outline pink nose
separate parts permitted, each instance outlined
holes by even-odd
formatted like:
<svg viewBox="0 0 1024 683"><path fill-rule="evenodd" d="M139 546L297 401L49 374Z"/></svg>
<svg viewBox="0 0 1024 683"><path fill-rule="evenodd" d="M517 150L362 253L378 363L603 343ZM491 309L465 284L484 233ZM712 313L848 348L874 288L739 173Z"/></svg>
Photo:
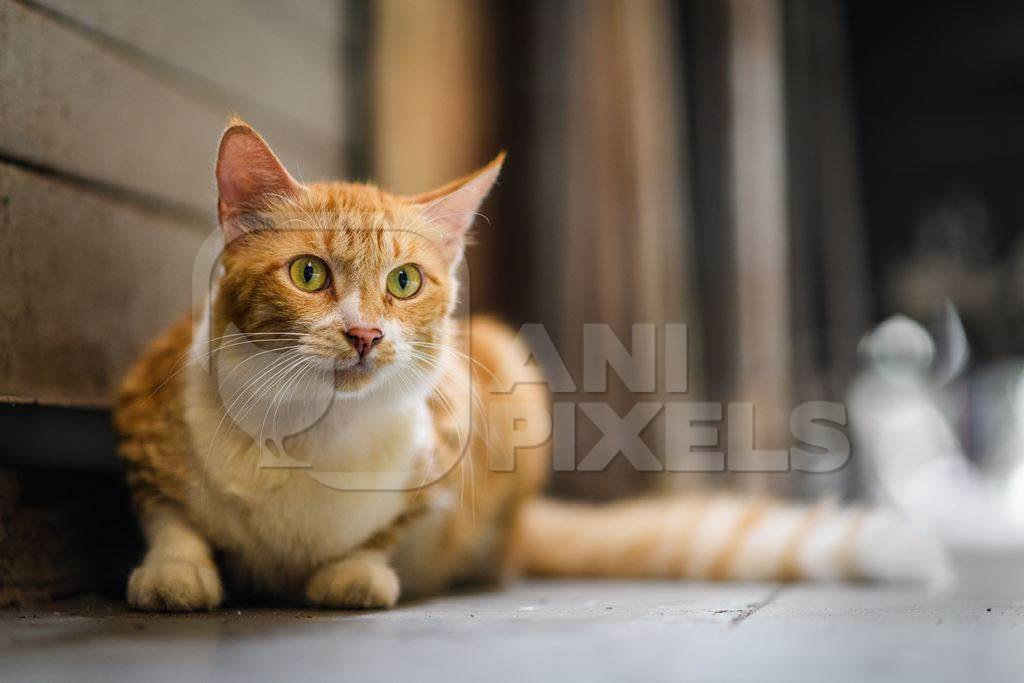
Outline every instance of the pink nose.
<svg viewBox="0 0 1024 683"><path fill-rule="evenodd" d="M375 328L364 328L354 327L348 329L345 334L348 340L357 351L361 357L365 357L368 352L380 341L383 336L382 330Z"/></svg>

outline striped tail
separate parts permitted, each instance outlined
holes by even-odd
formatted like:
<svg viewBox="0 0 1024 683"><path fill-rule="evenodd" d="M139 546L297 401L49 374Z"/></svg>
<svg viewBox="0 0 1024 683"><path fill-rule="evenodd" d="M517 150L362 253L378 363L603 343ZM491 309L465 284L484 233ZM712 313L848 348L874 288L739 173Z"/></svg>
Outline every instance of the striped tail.
<svg viewBox="0 0 1024 683"><path fill-rule="evenodd" d="M891 514L878 510L839 507L827 502L809 506L723 495L640 499L605 505L586 505L542 499L527 504L520 520L520 551L526 572L546 575L620 577L680 577L714 580L882 579L924 581L934 584L944 583L949 577L945 556L938 545Z"/></svg>

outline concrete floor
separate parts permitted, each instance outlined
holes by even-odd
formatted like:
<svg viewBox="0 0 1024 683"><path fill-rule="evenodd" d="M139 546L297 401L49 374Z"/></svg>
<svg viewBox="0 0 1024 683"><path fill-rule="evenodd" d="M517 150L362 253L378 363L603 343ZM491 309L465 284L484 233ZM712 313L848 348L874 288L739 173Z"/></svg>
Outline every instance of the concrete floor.
<svg viewBox="0 0 1024 683"><path fill-rule="evenodd" d="M1024 581L1004 570L978 574L968 585L938 595L897 587L814 585L709 585L662 582L525 582L497 592L457 595L407 606L385 613L334 613L264 609L231 609L208 615L143 616L97 602L63 604L44 611L0 611L0 680L176 680L527 680L782 680L786 681L905 680L1024 680Z"/></svg>

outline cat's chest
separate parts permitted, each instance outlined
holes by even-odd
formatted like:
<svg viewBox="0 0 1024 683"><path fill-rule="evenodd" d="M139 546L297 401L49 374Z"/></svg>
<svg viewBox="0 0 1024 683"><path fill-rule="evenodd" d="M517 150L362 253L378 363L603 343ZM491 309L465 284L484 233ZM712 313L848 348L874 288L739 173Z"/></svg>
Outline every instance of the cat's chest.
<svg viewBox="0 0 1024 683"><path fill-rule="evenodd" d="M394 521L407 507L409 498L404 491L385 490L375 491L347 491L328 488L311 478L295 477L289 485L277 490L264 503L251 511L248 526L252 544L279 561L297 560L301 564L313 566L345 554L363 544Z"/></svg>
<svg viewBox="0 0 1024 683"><path fill-rule="evenodd" d="M307 469L293 470L286 484L275 490L271 504L263 507L260 513L266 526L282 520L289 529L301 527L314 542L325 543L329 538L342 545L363 541L392 522L408 505L408 487L419 466L417 457L431 446L431 434L428 413L411 409L406 413L327 419L307 434L293 440L288 445L288 455L312 466Z"/></svg>
<svg viewBox="0 0 1024 683"><path fill-rule="evenodd" d="M222 493L226 505L208 508L209 522L227 543L256 561L262 558L313 566L351 551L391 524L409 506L408 489L419 471L418 456L430 450L433 437L431 418L427 410L412 406L402 410L355 414L341 410L331 411L313 428L284 442L290 460L310 466L281 469L266 465L253 468L240 472L231 462L211 463L208 473Z"/></svg>

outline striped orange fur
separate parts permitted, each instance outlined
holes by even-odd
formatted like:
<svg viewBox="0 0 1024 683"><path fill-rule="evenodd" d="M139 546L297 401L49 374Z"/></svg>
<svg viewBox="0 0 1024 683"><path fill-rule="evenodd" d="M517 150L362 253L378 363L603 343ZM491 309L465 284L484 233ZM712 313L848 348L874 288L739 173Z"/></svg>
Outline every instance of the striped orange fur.
<svg viewBox="0 0 1024 683"><path fill-rule="evenodd" d="M540 499L525 507L519 528L522 565L526 571L540 575L577 576L690 578L716 581L731 580L766 580L786 582L803 579L938 579L944 570L941 552L923 535L912 532L884 513L845 509L823 503L807 506L725 494L640 499L605 505L589 505ZM724 533L697 538L711 528L724 528Z"/></svg>

